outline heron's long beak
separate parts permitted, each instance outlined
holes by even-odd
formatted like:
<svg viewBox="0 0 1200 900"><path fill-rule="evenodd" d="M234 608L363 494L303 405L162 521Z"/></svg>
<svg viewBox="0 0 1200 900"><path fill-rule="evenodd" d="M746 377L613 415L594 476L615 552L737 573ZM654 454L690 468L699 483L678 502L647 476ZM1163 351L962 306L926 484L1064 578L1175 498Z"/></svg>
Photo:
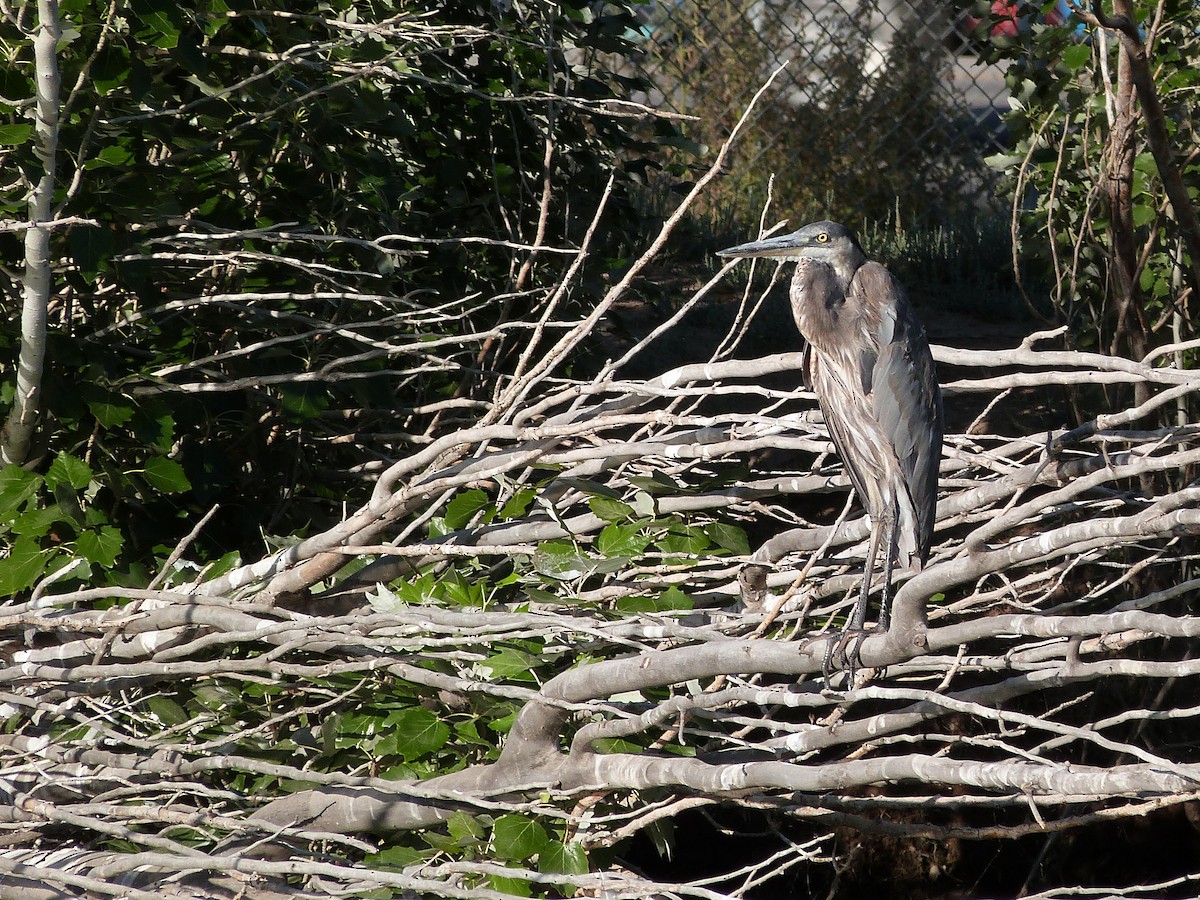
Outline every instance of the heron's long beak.
<svg viewBox="0 0 1200 900"><path fill-rule="evenodd" d="M733 257L794 257L800 255L796 252L806 246L797 240L795 234L787 234L758 241L751 242L718 251L717 255Z"/></svg>

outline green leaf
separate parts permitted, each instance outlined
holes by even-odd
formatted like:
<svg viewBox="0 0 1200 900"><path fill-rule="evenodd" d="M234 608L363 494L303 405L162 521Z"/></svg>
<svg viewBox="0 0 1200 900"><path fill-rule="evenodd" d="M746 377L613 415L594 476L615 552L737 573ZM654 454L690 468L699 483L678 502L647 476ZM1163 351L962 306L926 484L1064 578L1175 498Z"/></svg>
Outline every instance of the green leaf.
<svg viewBox="0 0 1200 900"><path fill-rule="evenodd" d="M588 505L594 514L606 522L615 523L625 521L634 517L634 510L630 505L619 500L603 497L593 497L588 500Z"/></svg>
<svg viewBox="0 0 1200 900"><path fill-rule="evenodd" d="M174 3L167 3L162 0L134 0L131 9L146 27L138 31L137 37L162 49L172 49L177 46L180 34L179 13Z"/></svg>
<svg viewBox="0 0 1200 900"><path fill-rule="evenodd" d="M468 847L483 841L485 834L485 829L476 817L462 811L458 811L451 815L447 823L449 833L459 847Z"/></svg>
<svg viewBox="0 0 1200 900"><path fill-rule="evenodd" d="M518 878L493 875L488 878L490 887L494 890L509 895L519 897L532 897L532 885L526 880Z"/></svg>
<svg viewBox="0 0 1200 900"><path fill-rule="evenodd" d="M124 396L97 386L84 386L81 390L88 407L100 424L107 429L119 428L125 424L133 415L134 410L131 402Z"/></svg>
<svg viewBox="0 0 1200 900"><path fill-rule="evenodd" d="M410 761L440 749L450 737L450 729L431 712L421 707L412 707L401 711L388 717L387 723L396 742L396 752L406 760Z"/></svg>
<svg viewBox="0 0 1200 900"><path fill-rule="evenodd" d="M0 596L9 596L30 587L37 579L46 565L47 555L32 538L22 535L14 542L7 555L0 558Z"/></svg>
<svg viewBox="0 0 1200 900"><path fill-rule="evenodd" d="M191 717L178 703L167 697L159 695L148 698L147 704L151 712L163 725L170 726L178 725L188 721Z"/></svg>
<svg viewBox="0 0 1200 900"><path fill-rule="evenodd" d="M625 614L654 613L659 609L655 598L639 595L621 597L617 599L615 606L618 612Z"/></svg>
<svg viewBox="0 0 1200 900"><path fill-rule="evenodd" d="M27 500L35 494L43 482L41 476L26 471L16 464L9 464L0 470L0 521L8 521L15 517Z"/></svg>
<svg viewBox="0 0 1200 900"><path fill-rule="evenodd" d="M424 861L428 855L413 848L402 846L393 846L384 849L377 853L366 856L364 861L367 865L387 870L400 870Z"/></svg>
<svg viewBox="0 0 1200 900"><path fill-rule="evenodd" d="M74 490L78 491L88 486L92 478L92 470L87 463L64 452L60 452L51 464L45 476L47 486L53 490L62 485L67 485Z"/></svg>
<svg viewBox="0 0 1200 900"><path fill-rule="evenodd" d="M594 560L578 551L572 543L559 541L544 541L538 545L532 560L533 567L538 573L557 580L575 580L591 573L595 570L596 564Z"/></svg>
<svg viewBox="0 0 1200 900"><path fill-rule="evenodd" d="M181 464L174 460L166 457L152 457L145 462L144 474L148 483L156 490L162 493L184 493L192 488Z"/></svg>
<svg viewBox="0 0 1200 900"><path fill-rule="evenodd" d="M78 552L90 561L97 564L106 569L112 568L123 545L123 538L121 534L114 526L105 525L95 529L87 530L81 533L75 543Z"/></svg>
<svg viewBox="0 0 1200 900"><path fill-rule="evenodd" d="M642 752L645 748L627 740L622 738L602 738L591 742L595 751L601 753L619 753L634 754Z"/></svg>
<svg viewBox="0 0 1200 900"><path fill-rule="evenodd" d="M531 488L526 488L516 492L500 509L498 516L501 520L508 520L522 517L525 513L536 494L535 490Z"/></svg>
<svg viewBox="0 0 1200 900"><path fill-rule="evenodd" d="M29 139L33 132L33 126L28 124L5 124L0 126L0 145L7 146L18 146L25 143Z"/></svg>
<svg viewBox="0 0 1200 900"><path fill-rule="evenodd" d="M1140 227L1146 226L1153 222L1157 214L1157 210L1154 205L1146 204L1136 204L1132 206L1131 215L1134 225Z"/></svg>
<svg viewBox="0 0 1200 900"><path fill-rule="evenodd" d="M1076 71L1088 63L1091 59L1092 51L1090 45L1081 43L1082 44L1074 44L1064 49L1061 54L1061 59L1064 65L1072 71Z"/></svg>
<svg viewBox="0 0 1200 900"><path fill-rule="evenodd" d="M50 531L52 525L60 521L69 521L58 504L52 504L46 507L34 507L26 510L18 515L12 522L12 531L16 534L28 535L32 538L42 538Z"/></svg>
<svg viewBox="0 0 1200 900"><path fill-rule="evenodd" d="M86 161L84 165L85 169L91 169L109 167L122 168L128 165L133 159L133 155L127 147L116 145L111 145L102 149L91 158Z"/></svg>
<svg viewBox="0 0 1200 900"><path fill-rule="evenodd" d="M694 608L694 602L681 590L674 585L661 593L655 603L655 609L659 611L680 610L690 610Z"/></svg>
<svg viewBox="0 0 1200 900"><path fill-rule="evenodd" d="M231 709L242 699L240 694L226 685L211 681L200 681L192 688L195 699L201 706L214 712Z"/></svg>
<svg viewBox="0 0 1200 900"><path fill-rule="evenodd" d="M547 846L549 839L544 827L535 820L519 814L508 814L498 818L493 827L493 851L500 859L522 860L527 859L539 853Z"/></svg>
<svg viewBox="0 0 1200 900"><path fill-rule="evenodd" d="M637 524L610 524L601 531L596 540L596 549L606 557L626 557L640 554L648 544L650 540L649 536L641 533L641 526Z"/></svg>
<svg viewBox="0 0 1200 900"><path fill-rule="evenodd" d="M529 673L539 662L538 658L524 651L512 647L506 648L479 664L481 669L485 670L490 678L505 678L524 673Z"/></svg>
<svg viewBox="0 0 1200 900"><path fill-rule="evenodd" d="M665 553L696 555L708 549L710 543L706 534L700 528L690 528L681 532L677 531L670 533L657 542L657 546Z"/></svg>
<svg viewBox="0 0 1200 900"><path fill-rule="evenodd" d="M679 492L679 486L665 474L656 470L649 477L643 476L633 476L628 478L628 482L650 494L674 494Z"/></svg>
<svg viewBox="0 0 1200 900"><path fill-rule="evenodd" d="M489 505L489 498L484 491L477 489L470 489L455 496L447 505L444 517L447 530L453 531L464 528L475 514Z"/></svg>
<svg viewBox="0 0 1200 900"><path fill-rule="evenodd" d="M656 503L651 495L643 491L637 491L632 500L632 508L637 515L644 517L653 517L657 514Z"/></svg>
<svg viewBox="0 0 1200 900"><path fill-rule="evenodd" d="M744 529L726 523L716 522L705 527L704 531L716 545L736 555L748 555L750 551L749 541Z"/></svg>
<svg viewBox="0 0 1200 900"><path fill-rule="evenodd" d="M329 407L329 392L321 385L304 382L304 383L284 385L280 390L281 408L289 420L297 424L301 424L318 416Z"/></svg>
<svg viewBox="0 0 1200 900"><path fill-rule="evenodd" d="M557 840L550 840L547 846L539 855L538 870L543 873L557 873L575 875L586 874L589 870L588 857L581 844L574 842L565 844ZM573 896L576 890L572 885L559 885L557 890L565 896Z"/></svg>

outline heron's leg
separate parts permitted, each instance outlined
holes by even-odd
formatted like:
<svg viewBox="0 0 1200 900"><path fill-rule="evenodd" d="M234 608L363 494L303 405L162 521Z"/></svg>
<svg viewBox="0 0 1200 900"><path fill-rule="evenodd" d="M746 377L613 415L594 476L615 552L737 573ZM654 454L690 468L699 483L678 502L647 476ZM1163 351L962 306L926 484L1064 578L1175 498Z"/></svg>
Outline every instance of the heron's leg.
<svg viewBox="0 0 1200 900"><path fill-rule="evenodd" d="M832 660L835 655L841 665L847 672L852 683L856 669L861 665L861 646L867 634L865 625L876 560L879 555L880 541L885 532L890 533L894 531L894 517L871 518L871 530L860 593L846 625L836 642L831 641L827 649L824 667L825 679L828 686L832 667Z"/></svg>
<svg viewBox="0 0 1200 900"><path fill-rule="evenodd" d="M879 554L880 539L886 526L885 522L872 518L872 525L860 594L846 627L845 631L861 631L865 626L870 594L874 575L875 564Z"/></svg>
<svg viewBox="0 0 1200 900"><path fill-rule="evenodd" d="M880 628L886 633L890 625L891 609L891 591L892 577L898 552L899 529L898 524L898 501L893 507L887 523L887 542L885 555L884 576L881 607L879 621Z"/></svg>
<svg viewBox="0 0 1200 900"><path fill-rule="evenodd" d="M854 672L861 664L861 648L869 632L866 627L866 616L875 560L878 556L880 539L885 539L884 562L881 609L879 619L879 629L886 633L890 623L891 579L898 553L899 517L898 500L895 500L877 523L873 521L871 538L868 553L868 567L864 574L862 593L838 644L837 655L852 680ZM828 683L828 665L825 672Z"/></svg>

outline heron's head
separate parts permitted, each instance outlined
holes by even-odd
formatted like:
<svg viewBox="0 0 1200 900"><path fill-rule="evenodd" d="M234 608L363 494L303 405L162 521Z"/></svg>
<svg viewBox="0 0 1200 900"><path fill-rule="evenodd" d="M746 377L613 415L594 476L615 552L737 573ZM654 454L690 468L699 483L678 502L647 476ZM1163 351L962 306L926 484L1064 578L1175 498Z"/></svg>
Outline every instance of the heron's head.
<svg viewBox="0 0 1200 900"><path fill-rule="evenodd" d="M785 260L815 259L831 265L846 279L867 259L851 230L840 224L828 221L819 221L805 226L794 232L740 245L719 251L718 255L736 257L772 257Z"/></svg>

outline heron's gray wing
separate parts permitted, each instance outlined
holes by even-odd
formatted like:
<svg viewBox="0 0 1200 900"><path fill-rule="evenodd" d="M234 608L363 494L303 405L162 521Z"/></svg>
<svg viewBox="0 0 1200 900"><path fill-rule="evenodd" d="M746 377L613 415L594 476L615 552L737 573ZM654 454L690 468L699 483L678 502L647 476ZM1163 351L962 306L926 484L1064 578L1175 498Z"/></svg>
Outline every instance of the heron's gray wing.
<svg viewBox="0 0 1200 900"><path fill-rule="evenodd" d="M876 338L869 378L871 403L875 419L894 448L917 519L917 556L924 562L929 553L936 510L938 466L940 460L943 425L942 403L935 367L924 331L914 312L903 288L887 269L876 263L868 263L859 268L850 286L850 292L867 313L866 319Z"/></svg>
<svg viewBox="0 0 1200 900"><path fill-rule="evenodd" d="M875 436L879 433L868 399L874 374L877 346L873 328L864 324L861 303L850 302L833 266L819 260L801 259L794 274L791 292L792 309L799 329L807 340L803 362L804 383L816 394L828 431L850 480L868 511L880 512L877 486L879 453L888 451Z"/></svg>

